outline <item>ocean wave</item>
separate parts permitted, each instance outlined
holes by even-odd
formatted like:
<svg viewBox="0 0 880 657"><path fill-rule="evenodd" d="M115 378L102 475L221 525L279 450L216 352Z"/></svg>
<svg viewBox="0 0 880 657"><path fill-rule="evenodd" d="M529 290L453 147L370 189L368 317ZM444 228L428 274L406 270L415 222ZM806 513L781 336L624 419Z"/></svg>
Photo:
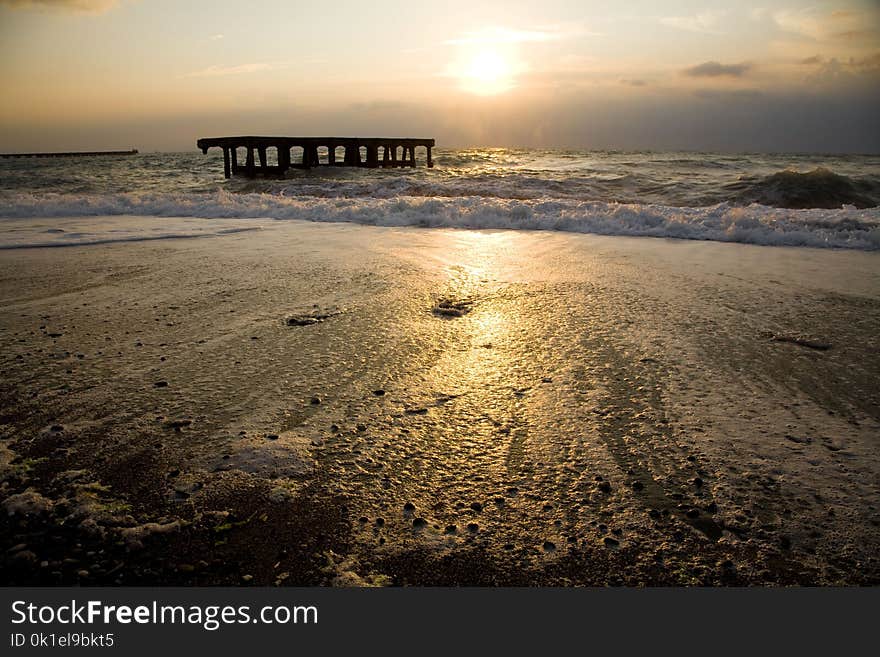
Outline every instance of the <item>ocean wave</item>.
<svg viewBox="0 0 880 657"><path fill-rule="evenodd" d="M766 175L743 175L732 182L726 181L716 173L708 174L703 171L670 173L662 168L634 165L610 170L582 168L578 171L520 169L500 171L469 170L422 172L399 176L392 172L377 172L373 175L359 176L348 171L336 174L296 172L288 179L235 180L225 188L238 193L266 193L290 196L393 199L402 196L425 197L487 197L521 200L563 199L616 203L703 207L725 202L734 205L758 204L785 209L833 209L848 205L863 208L877 207L880 203L880 176L846 176L821 167L807 172L784 170Z"/></svg>
<svg viewBox="0 0 880 657"><path fill-rule="evenodd" d="M345 222L381 226L407 226L487 229L549 230L610 235L643 236L787 246L880 250L880 210L853 208L794 210L757 205L737 206L724 203L700 208L559 199L521 200L479 197L324 198L257 193L230 193L222 190L210 193L132 193L93 195L43 194L7 194L0 204L0 219L120 216L166 217L164 229L170 236L182 236L177 224L193 225L192 217L215 220L242 219L303 220L318 222ZM0 245L20 244L18 221L0 222ZM55 233L45 239L62 244L66 236ZM93 233L93 241L105 238Z"/></svg>
<svg viewBox="0 0 880 657"><path fill-rule="evenodd" d="M853 178L838 174L826 168L819 167L807 172L800 172L793 170L780 171L764 177L748 177L726 186L727 190L733 194L731 201L742 203L755 203L775 207L795 209L818 208L823 209L838 208L844 205L850 205L860 208L876 207L880 202L880 181L875 177Z"/></svg>
<svg viewBox="0 0 880 657"><path fill-rule="evenodd" d="M242 195L264 194L305 199L320 198L395 199L401 197L446 198L454 202L460 197L493 198L524 201L560 200L685 207L707 207L726 202L733 206L761 205L790 209L818 208L832 209L847 205L863 208L880 205L880 158L875 156L729 155L702 153L650 153L508 149L437 150L434 169L423 167L400 169L329 167L288 171L284 178L222 179L222 159L217 152L142 154L125 160L88 158L72 167L64 159L0 160L0 205L12 194L53 192L62 195L153 194L187 194L214 193L220 189Z"/></svg>

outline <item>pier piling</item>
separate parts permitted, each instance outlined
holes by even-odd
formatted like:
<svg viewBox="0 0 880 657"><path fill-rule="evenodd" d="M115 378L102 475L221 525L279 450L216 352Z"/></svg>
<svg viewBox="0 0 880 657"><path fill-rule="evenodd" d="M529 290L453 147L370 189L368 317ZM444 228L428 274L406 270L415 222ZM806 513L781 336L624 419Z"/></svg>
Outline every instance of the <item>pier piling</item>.
<svg viewBox="0 0 880 657"><path fill-rule="evenodd" d="M225 178L240 174L253 178L258 174L283 176L286 171L292 168L308 169L320 166L348 166L377 168L416 167L416 148L425 148L427 167L433 167L432 148L436 144L434 139L399 138L317 137L275 137L240 136L234 137L201 138L197 140L197 146L206 154L211 147L218 147L223 150ZM303 149L301 161L292 163L290 150L295 147ZM267 151L272 148L276 149L278 163L270 166ZM245 148L246 158L244 166L238 165L237 148ZM319 149L327 148L326 162L322 162ZM342 162L336 158L336 149L341 147L343 151ZM382 150L381 159L378 152L381 146ZM360 155L363 147L365 156ZM259 167L255 159L259 157Z"/></svg>
<svg viewBox="0 0 880 657"><path fill-rule="evenodd" d="M230 151L230 147L223 147L224 163L224 174L225 178L229 178L231 174Z"/></svg>

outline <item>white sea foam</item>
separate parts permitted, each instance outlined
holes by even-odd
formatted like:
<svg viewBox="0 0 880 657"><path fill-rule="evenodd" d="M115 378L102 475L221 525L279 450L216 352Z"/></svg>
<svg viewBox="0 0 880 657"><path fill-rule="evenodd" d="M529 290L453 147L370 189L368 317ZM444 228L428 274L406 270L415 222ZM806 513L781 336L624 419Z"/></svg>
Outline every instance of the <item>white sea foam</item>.
<svg viewBox="0 0 880 657"><path fill-rule="evenodd" d="M222 191L207 193L133 193L92 195L15 193L6 195L0 208L0 248L61 245L211 235L256 227L247 219L300 220L324 222L351 222L365 225L547 230L614 235L644 236L736 242L781 246L800 246L880 250L880 208L854 208L795 210L753 205L742 207L725 203L701 208L581 201L568 198L524 200L474 196L462 197L335 198L258 193L231 193ZM92 217L85 228L61 228L66 232L53 232L53 218ZM160 221L137 221L139 217L164 218ZM96 221L96 217L118 217L116 221Z"/></svg>

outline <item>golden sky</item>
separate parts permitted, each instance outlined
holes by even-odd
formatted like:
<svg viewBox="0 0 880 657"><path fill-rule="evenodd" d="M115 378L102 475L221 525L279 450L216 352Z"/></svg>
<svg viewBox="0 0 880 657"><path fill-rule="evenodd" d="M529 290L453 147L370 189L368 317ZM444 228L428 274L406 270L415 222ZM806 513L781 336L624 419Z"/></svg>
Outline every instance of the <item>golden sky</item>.
<svg viewBox="0 0 880 657"><path fill-rule="evenodd" d="M357 2L109 0L0 0L0 69L5 91L0 108L0 151L112 147L183 150L194 147L195 137L222 134L337 134L434 136L440 145L506 145L602 148L674 148L720 150L810 150L877 151L880 146L876 117L880 109L880 1L811 2L756 0L754 4L713 1L617 2L545 0L541 3L480 1L432 3L392 0Z"/></svg>

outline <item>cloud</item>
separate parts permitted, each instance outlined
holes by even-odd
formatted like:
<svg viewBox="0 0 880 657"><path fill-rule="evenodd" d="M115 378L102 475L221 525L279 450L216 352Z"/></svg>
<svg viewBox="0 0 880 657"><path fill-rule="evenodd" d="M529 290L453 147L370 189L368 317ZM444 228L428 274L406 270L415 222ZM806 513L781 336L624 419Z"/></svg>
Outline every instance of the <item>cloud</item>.
<svg viewBox="0 0 880 657"><path fill-rule="evenodd" d="M876 86L877 78L880 74L880 51L861 58L850 58L842 60L837 58L822 59L818 57L817 68L807 80L812 84L829 84L833 82L861 82L870 86Z"/></svg>
<svg viewBox="0 0 880 657"><path fill-rule="evenodd" d="M449 45L501 43L544 42L555 40L559 38L555 33L537 30L514 30L506 28L494 27L476 31L465 32L460 37L443 42Z"/></svg>
<svg viewBox="0 0 880 657"><path fill-rule="evenodd" d="M221 40L226 36L223 34L215 34L210 37L210 40L215 40L213 41Z"/></svg>
<svg viewBox="0 0 880 657"><path fill-rule="evenodd" d="M286 68L288 64L281 62L260 62L230 66L223 66L213 65L201 70L184 74L179 77L186 78L209 77L216 77L245 74L276 70Z"/></svg>
<svg viewBox="0 0 880 657"><path fill-rule="evenodd" d="M635 87L642 87L647 86L647 81L640 79L621 79L620 82L622 84Z"/></svg>
<svg viewBox="0 0 880 657"><path fill-rule="evenodd" d="M855 59L851 62L854 67L861 70L869 72L875 72L880 70L880 52L877 52L860 59Z"/></svg>
<svg viewBox="0 0 880 657"><path fill-rule="evenodd" d="M777 11L772 14L772 18L777 27L784 31L801 35L813 39L820 40L825 36L826 31L825 27L816 12L812 9L801 9L799 10L783 10Z"/></svg>
<svg viewBox="0 0 880 657"><path fill-rule="evenodd" d="M66 10L93 13L98 13L106 11L119 4L119 0L0 0L0 6L5 6L14 9L23 9L36 8Z"/></svg>
<svg viewBox="0 0 880 657"><path fill-rule="evenodd" d="M799 61L799 64L804 65L814 65L821 64L823 60L821 56L816 55L809 57L805 58Z"/></svg>
<svg viewBox="0 0 880 657"><path fill-rule="evenodd" d="M811 7L801 9L783 9L768 14L778 29L815 41L873 39L877 37L878 29L878 13L841 10L825 13L821 13Z"/></svg>
<svg viewBox="0 0 880 657"><path fill-rule="evenodd" d="M751 65L747 63L731 64L727 65L714 61L709 61L698 65L685 69L682 74L692 77L742 77L751 69Z"/></svg>
<svg viewBox="0 0 880 657"><path fill-rule="evenodd" d="M504 27L494 26L465 32L459 37L443 41L447 45L477 45L500 44L533 43L546 43L576 36L591 35L598 35L580 27L568 26L553 26L535 29L515 29Z"/></svg>
<svg viewBox="0 0 880 657"><path fill-rule="evenodd" d="M677 29L701 33L718 34L717 28L722 18L725 16L726 12L720 11L705 11L692 16L676 16L660 18L660 22L668 27L672 27Z"/></svg>
<svg viewBox="0 0 880 657"><path fill-rule="evenodd" d="M698 89L693 92L694 96L702 99L713 100L733 100L737 99L750 100L760 98L765 95L762 91L755 89L722 90L710 89Z"/></svg>
<svg viewBox="0 0 880 657"><path fill-rule="evenodd" d="M877 34L877 31L872 29L855 29L853 30L848 30L835 33L832 37L845 40L870 40L876 38Z"/></svg>

